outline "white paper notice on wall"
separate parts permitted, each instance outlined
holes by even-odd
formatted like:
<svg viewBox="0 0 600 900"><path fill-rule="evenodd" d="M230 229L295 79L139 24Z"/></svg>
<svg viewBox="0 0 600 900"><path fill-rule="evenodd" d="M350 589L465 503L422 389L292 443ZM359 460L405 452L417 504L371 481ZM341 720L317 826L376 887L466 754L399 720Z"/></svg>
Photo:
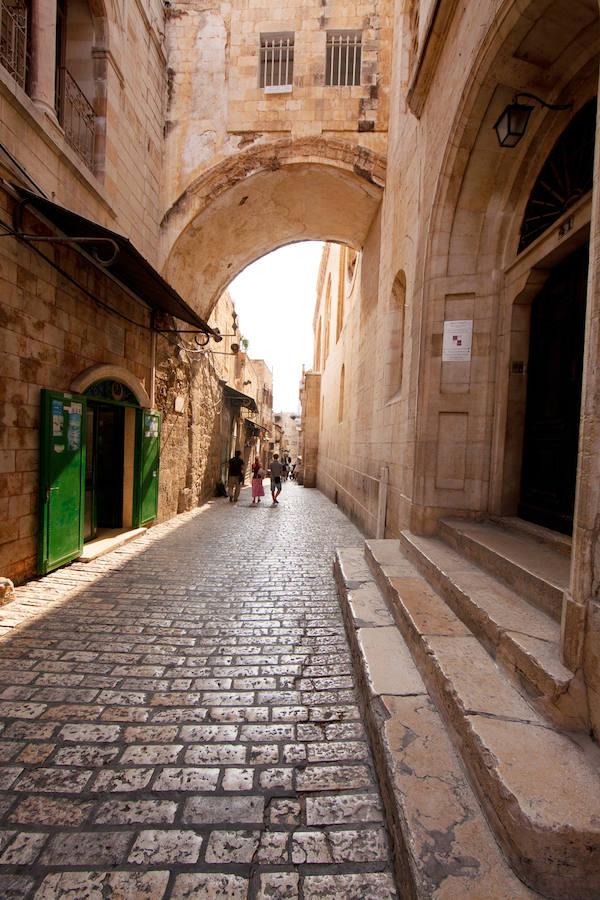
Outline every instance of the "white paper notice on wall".
<svg viewBox="0 0 600 900"><path fill-rule="evenodd" d="M442 361L470 361L472 348L473 320L448 320L444 322L442 353Z"/></svg>

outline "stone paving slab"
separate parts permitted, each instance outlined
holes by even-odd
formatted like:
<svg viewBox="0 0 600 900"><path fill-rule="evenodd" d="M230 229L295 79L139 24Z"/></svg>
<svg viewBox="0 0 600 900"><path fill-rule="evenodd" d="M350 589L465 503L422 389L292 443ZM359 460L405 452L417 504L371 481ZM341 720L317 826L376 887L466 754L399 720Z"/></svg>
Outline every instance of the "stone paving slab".
<svg viewBox="0 0 600 900"><path fill-rule="evenodd" d="M0 611L0 896L31 898L149 898L392 898L397 896L372 758L356 701L351 664L332 573L335 545L362 548L362 536L338 509L320 494L289 483L278 507L252 507L245 491L236 506L220 500L152 529L139 539L91 563L73 565L20 588L14 601Z"/></svg>

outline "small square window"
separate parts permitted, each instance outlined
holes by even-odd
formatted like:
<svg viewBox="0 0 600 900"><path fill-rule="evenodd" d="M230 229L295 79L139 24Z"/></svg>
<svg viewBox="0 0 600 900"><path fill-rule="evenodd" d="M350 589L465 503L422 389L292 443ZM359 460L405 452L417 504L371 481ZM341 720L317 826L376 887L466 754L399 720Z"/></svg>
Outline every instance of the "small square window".
<svg viewBox="0 0 600 900"><path fill-rule="evenodd" d="M326 77L325 82L327 86L350 86L361 85L361 65L362 33L358 31L342 30L344 31L328 31L326 47Z"/></svg>
<svg viewBox="0 0 600 900"><path fill-rule="evenodd" d="M261 34L260 42L260 67L259 76L260 86L267 93L285 93L291 91L293 86L294 44L294 32L280 32Z"/></svg>

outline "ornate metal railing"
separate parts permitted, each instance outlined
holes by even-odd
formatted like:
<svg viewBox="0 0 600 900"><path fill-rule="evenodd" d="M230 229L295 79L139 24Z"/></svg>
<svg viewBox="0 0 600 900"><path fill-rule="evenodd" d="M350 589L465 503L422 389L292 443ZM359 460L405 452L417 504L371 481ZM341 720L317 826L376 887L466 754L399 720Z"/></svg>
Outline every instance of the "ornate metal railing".
<svg viewBox="0 0 600 900"><path fill-rule="evenodd" d="M26 0L0 0L0 63L24 90L26 85L28 62L28 9Z"/></svg>
<svg viewBox="0 0 600 900"><path fill-rule="evenodd" d="M57 110L60 123L63 128L66 140L92 170L94 165L94 152L96 125L94 110L75 80L66 68L62 67L59 71L59 75L57 87Z"/></svg>

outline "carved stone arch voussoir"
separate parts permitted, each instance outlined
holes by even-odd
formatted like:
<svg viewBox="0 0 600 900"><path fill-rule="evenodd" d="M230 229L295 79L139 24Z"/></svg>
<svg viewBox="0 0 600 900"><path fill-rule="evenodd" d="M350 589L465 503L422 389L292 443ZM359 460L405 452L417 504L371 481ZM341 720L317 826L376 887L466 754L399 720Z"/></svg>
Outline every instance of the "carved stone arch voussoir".
<svg viewBox="0 0 600 900"><path fill-rule="evenodd" d="M105 380L114 380L122 383L130 389L137 399L141 407L150 409L151 405L149 396L141 381L124 367L110 364L95 364L85 370L72 380L70 387L72 391L82 394L94 383Z"/></svg>
<svg viewBox="0 0 600 900"><path fill-rule="evenodd" d="M385 184L386 168L385 157L364 147L338 140L319 138L287 139L260 145L236 154L211 167L190 183L165 214L161 224L163 228L171 224L171 220L181 215L196 215L237 184L261 172L278 170L286 166L302 163L321 164L349 172L375 187L383 188Z"/></svg>

